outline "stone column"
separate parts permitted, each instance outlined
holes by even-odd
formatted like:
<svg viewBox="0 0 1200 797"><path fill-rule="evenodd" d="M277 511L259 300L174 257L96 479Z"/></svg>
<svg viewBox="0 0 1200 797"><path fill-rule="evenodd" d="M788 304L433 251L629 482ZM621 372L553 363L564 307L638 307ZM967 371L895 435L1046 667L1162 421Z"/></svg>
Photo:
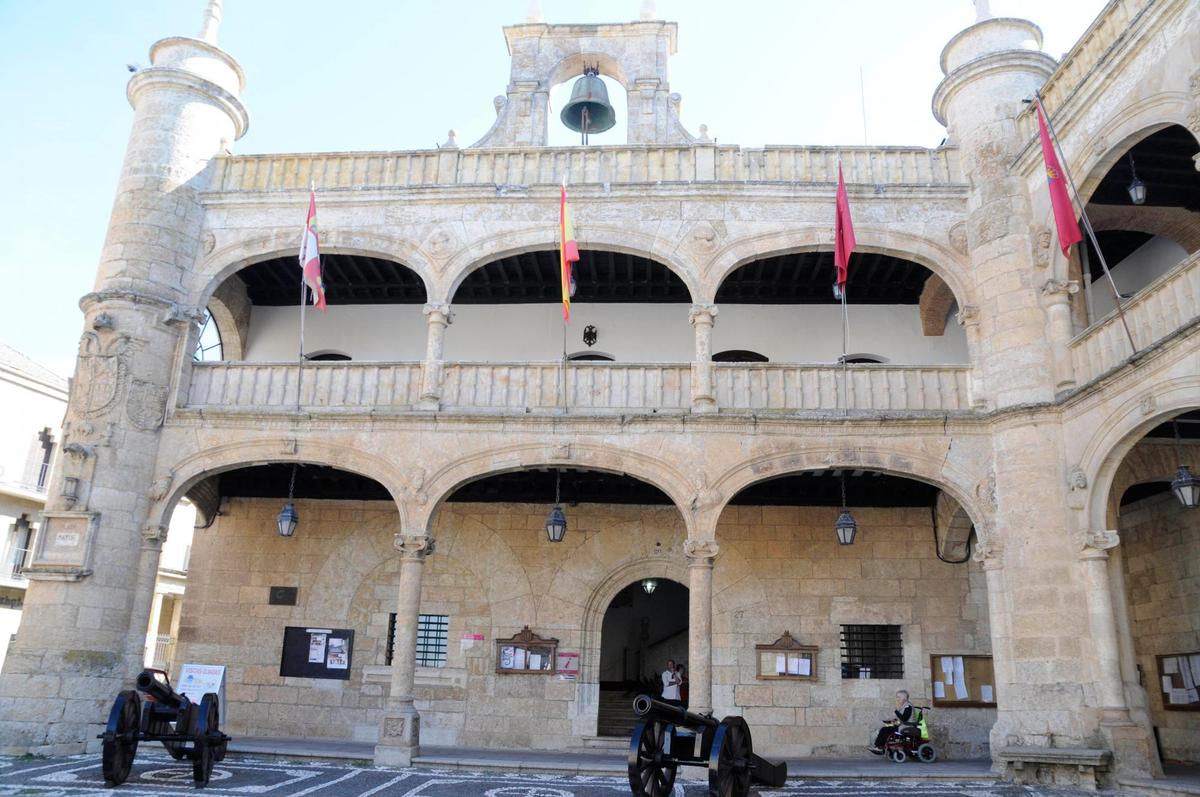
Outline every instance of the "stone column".
<svg viewBox="0 0 1200 797"><path fill-rule="evenodd" d="M718 309L715 305L694 304L690 309L689 320L694 329L695 343L695 357L692 369L692 411L698 413L712 413L718 410L713 381L713 373L711 355L711 335Z"/></svg>
<svg viewBox="0 0 1200 797"><path fill-rule="evenodd" d="M689 694L689 710L695 713L712 713L712 574L714 561L720 550L716 540L687 540L684 547L689 564L689 635L688 664L690 689Z"/></svg>
<svg viewBox="0 0 1200 797"><path fill-rule="evenodd" d="M973 305L963 305L956 315L957 322L963 327L968 343L968 349L973 355L973 359L969 385L969 398L972 407L979 408L986 407L987 401L984 391L982 375L983 367L979 361L982 351L978 307Z"/></svg>
<svg viewBox="0 0 1200 797"><path fill-rule="evenodd" d="M156 647L157 637L157 632L161 619L161 613L164 595L153 591L149 614L146 633L142 636L143 662L145 666L151 666L153 662L153 651Z"/></svg>
<svg viewBox="0 0 1200 797"><path fill-rule="evenodd" d="M998 709L997 720L990 733L990 745L993 751L1005 745L1008 734L1007 709L1008 686L1013 680L1013 669L1008 596L1004 568L1004 544L990 536L976 543L971 558L980 564L985 574L988 598L989 623L992 645L994 688Z"/></svg>
<svg viewBox="0 0 1200 797"><path fill-rule="evenodd" d="M419 715L414 704L416 636L418 620L424 559L432 551L433 541L428 535L398 533L393 543L401 556L390 691L387 705L381 723L378 742L375 748L374 761L376 765L408 767L419 750Z"/></svg>
<svg viewBox="0 0 1200 797"><path fill-rule="evenodd" d="M1052 351L1055 369L1055 389L1060 391L1075 386L1075 376L1069 349L1069 344L1072 337L1072 325L1070 297L1079 291L1078 282L1063 280L1049 280L1041 288L1047 318L1046 332Z"/></svg>
<svg viewBox="0 0 1200 797"><path fill-rule="evenodd" d="M1085 586L1088 598L1089 618L1094 648L1094 660L1097 666L1098 696L1106 717L1116 714L1128 716L1120 670L1120 656L1112 597L1108 576L1108 550L1116 546L1119 540L1117 531L1091 531L1082 535L1080 558L1084 571Z"/></svg>
<svg viewBox="0 0 1200 797"><path fill-rule="evenodd" d="M436 411L440 405L445 328L451 323L450 305L441 303L430 303L425 305L423 311L427 319L427 346L425 359L423 364L421 392L419 400L419 408Z"/></svg>

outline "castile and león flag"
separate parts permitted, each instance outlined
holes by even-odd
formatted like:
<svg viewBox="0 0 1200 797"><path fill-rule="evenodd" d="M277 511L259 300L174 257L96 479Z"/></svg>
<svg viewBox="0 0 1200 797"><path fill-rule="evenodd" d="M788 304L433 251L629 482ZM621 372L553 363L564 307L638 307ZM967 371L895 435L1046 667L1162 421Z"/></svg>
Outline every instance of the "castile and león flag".
<svg viewBox="0 0 1200 797"><path fill-rule="evenodd" d="M573 264L579 261L580 257L567 199L565 177L561 185L559 230L560 240L560 281L564 323L569 323L571 302L576 286L573 270Z"/></svg>
<svg viewBox="0 0 1200 797"><path fill-rule="evenodd" d="M318 310L326 311L326 301L321 270L316 214L315 190L310 186L309 204L301 244L299 258L303 280L308 289L309 298Z"/></svg>

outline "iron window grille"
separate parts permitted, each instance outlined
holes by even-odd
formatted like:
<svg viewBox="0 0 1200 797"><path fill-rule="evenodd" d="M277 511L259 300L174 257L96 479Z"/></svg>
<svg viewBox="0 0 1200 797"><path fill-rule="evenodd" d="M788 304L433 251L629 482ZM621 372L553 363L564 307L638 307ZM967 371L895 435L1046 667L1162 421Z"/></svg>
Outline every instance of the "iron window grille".
<svg viewBox="0 0 1200 797"><path fill-rule="evenodd" d="M842 679L870 678L875 679L898 679L904 677L901 627L897 625L842 625L841 634Z"/></svg>
<svg viewBox="0 0 1200 797"><path fill-rule="evenodd" d="M417 666L444 667L447 659L448 633L448 615L430 615L422 614L418 616L415 662ZM392 665L395 646L396 622L396 613L390 613L385 659L385 665Z"/></svg>

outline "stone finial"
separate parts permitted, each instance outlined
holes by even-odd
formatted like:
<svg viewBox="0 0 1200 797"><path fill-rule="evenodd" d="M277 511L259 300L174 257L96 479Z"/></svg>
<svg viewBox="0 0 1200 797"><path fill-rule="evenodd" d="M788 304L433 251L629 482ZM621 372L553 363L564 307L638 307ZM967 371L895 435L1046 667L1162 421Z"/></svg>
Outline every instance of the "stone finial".
<svg viewBox="0 0 1200 797"><path fill-rule="evenodd" d="M544 18L541 0L529 0L526 16L526 23L533 24L544 23Z"/></svg>
<svg viewBox="0 0 1200 797"><path fill-rule="evenodd" d="M456 131L453 129L449 129L447 140L441 146L442 149L458 149L459 147L456 137Z"/></svg>
<svg viewBox="0 0 1200 797"><path fill-rule="evenodd" d="M639 16L641 20L646 21L657 19L657 13L655 0L642 0L640 7Z"/></svg>
<svg viewBox="0 0 1200 797"><path fill-rule="evenodd" d="M700 142L711 142L712 139L709 136L709 127L705 124L699 124L699 136L697 140Z"/></svg>
<svg viewBox="0 0 1200 797"><path fill-rule="evenodd" d="M209 44L216 46L218 42L218 30L223 17L222 10L222 0L209 0L205 10L201 27L197 38Z"/></svg>
<svg viewBox="0 0 1200 797"><path fill-rule="evenodd" d="M982 22L994 18L990 8L989 0L973 0L976 11L976 22Z"/></svg>

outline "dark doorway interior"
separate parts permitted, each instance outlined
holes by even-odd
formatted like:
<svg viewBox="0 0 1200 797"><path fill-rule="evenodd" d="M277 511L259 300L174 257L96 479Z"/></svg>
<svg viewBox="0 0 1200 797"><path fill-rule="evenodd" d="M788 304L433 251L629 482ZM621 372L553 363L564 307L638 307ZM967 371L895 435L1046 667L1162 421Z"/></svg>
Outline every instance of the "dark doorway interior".
<svg viewBox="0 0 1200 797"><path fill-rule="evenodd" d="M599 677L600 693L597 736L629 736L636 722L631 708L633 699L639 693L659 694L662 688L661 679L668 657L686 666L688 646L688 591L685 586L664 578L653 579L653 591L648 593L645 579L628 585L610 603L603 620Z"/></svg>

